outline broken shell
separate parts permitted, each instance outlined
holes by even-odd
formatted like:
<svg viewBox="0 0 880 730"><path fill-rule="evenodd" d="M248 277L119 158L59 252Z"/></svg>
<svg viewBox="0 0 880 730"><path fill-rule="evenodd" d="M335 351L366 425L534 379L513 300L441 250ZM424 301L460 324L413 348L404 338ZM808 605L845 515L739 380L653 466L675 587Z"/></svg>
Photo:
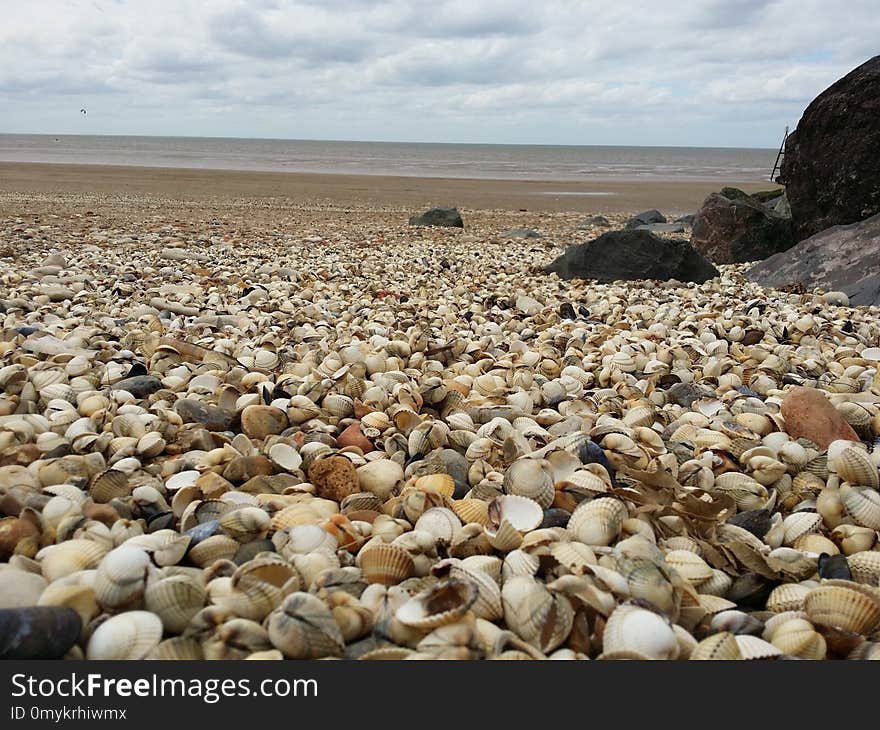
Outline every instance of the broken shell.
<svg viewBox="0 0 880 730"><path fill-rule="evenodd" d="M422 630L435 628L458 620L476 601L478 594L478 586L472 581L450 579L441 582L416 595L398 609L395 617L405 625Z"/></svg>

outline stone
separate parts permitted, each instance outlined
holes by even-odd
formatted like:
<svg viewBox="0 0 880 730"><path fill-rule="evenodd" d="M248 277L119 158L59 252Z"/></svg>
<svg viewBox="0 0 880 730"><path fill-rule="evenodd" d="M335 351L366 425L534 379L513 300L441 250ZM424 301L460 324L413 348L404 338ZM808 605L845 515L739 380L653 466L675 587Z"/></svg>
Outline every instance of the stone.
<svg viewBox="0 0 880 730"><path fill-rule="evenodd" d="M730 199L718 193L712 193L705 200L694 220L691 237L691 245L715 264L726 264L762 260L779 252L787 250L794 244L790 220L777 214L751 198Z"/></svg>
<svg viewBox="0 0 880 730"><path fill-rule="evenodd" d="M455 484L454 499L462 499L471 487L468 481L468 472L469 466L465 457L461 454L453 449L446 448L431 453L426 460L429 462L437 462L441 464L446 473L453 477Z"/></svg>
<svg viewBox="0 0 880 730"><path fill-rule="evenodd" d="M28 606L35 606L47 585L47 581L40 574L4 567L0 572L0 609L24 608Z"/></svg>
<svg viewBox="0 0 880 730"><path fill-rule="evenodd" d="M832 404L822 391L811 388L795 386L784 397L780 411L785 423L785 430L792 439L805 438L826 449L831 442L839 439L859 441L859 437L837 409Z"/></svg>
<svg viewBox="0 0 880 730"><path fill-rule="evenodd" d="M656 234L667 233L667 234L684 232L688 229L686 225L679 223L653 223L637 226L634 230L645 230Z"/></svg>
<svg viewBox="0 0 880 730"><path fill-rule="evenodd" d="M336 439L338 447L343 448L351 446L355 446L361 449L362 453L368 453L374 449L372 442L363 434L359 423L353 423L344 429Z"/></svg>
<svg viewBox="0 0 880 730"><path fill-rule="evenodd" d="M234 416L231 412L216 406L203 403L194 399L182 399L175 402L174 409L185 423L197 423L204 426L209 431L225 431L230 430Z"/></svg>
<svg viewBox="0 0 880 730"><path fill-rule="evenodd" d="M849 225L833 227L808 238L787 251L773 256L746 271L746 278L766 287L780 288L795 284L803 285L806 289L819 288L829 291L843 292L852 306L880 305L880 213L866 220Z"/></svg>
<svg viewBox="0 0 880 730"><path fill-rule="evenodd" d="M59 269L63 269L67 267L67 263L66 259L61 253L56 252L51 254L42 261L42 266L47 267L58 267Z"/></svg>
<svg viewBox="0 0 880 730"><path fill-rule="evenodd" d="M787 138L780 175L791 206L795 240L801 241L833 226L852 224L880 213L880 113L880 54L855 69L825 90L808 105L795 130Z"/></svg>
<svg viewBox="0 0 880 730"><path fill-rule="evenodd" d="M404 469L399 463L384 458L369 462L357 469L357 475L360 487L363 491L368 491L384 500L392 496L392 492L404 482Z"/></svg>
<svg viewBox="0 0 880 730"><path fill-rule="evenodd" d="M79 639L82 629L82 621L79 615L74 609L67 607L43 606L0 610L0 660L51 659L62 659Z"/></svg>
<svg viewBox="0 0 880 730"><path fill-rule="evenodd" d="M682 223L689 226L692 226L695 218L695 214L687 214L679 217L675 219L674 223Z"/></svg>
<svg viewBox="0 0 880 730"><path fill-rule="evenodd" d="M542 304L533 298L526 295L521 295L516 298L515 305L519 311L528 316L532 316L540 312L543 307Z"/></svg>
<svg viewBox="0 0 880 730"><path fill-rule="evenodd" d="M255 494L281 494L285 489L302 483L302 480L293 474L285 473L267 475L263 474L254 476L242 484L237 491Z"/></svg>
<svg viewBox="0 0 880 730"><path fill-rule="evenodd" d="M610 221L605 217L601 215L594 215L584 220L578 227L579 230L589 229L595 226L603 227L607 227L611 225Z"/></svg>
<svg viewBox="0 0 880 730"><path fill-rule="evenodd" d="M600 282L623 280L655 279L702 283L719 275L714 266L686 242L661 238L647 231L624 230L609 232L583 244L569 246L564 253L543 270L548 273L557 273L562 279L595 279Z"/></svg>
<svg viewBox="0 0 880 730"><path fill-rule="evenodd" d="M666 217L656 209L651 209L637 214L626 221L625 228L629 229L636 228L639 226L654 223L666 223L667 221Z"/></svg>
<svg viewBox="0 0 880 730"><path fill-rule="evenodd" d="M461 216L456 208L446 208L439 207L430 209L421 215L410 217L408 224L418 226L429 226L454 227L463 228L464 226Z"/></svg>
<svg viewBox="0 0 880 730"><path fill-rule="evenodd" d="M243 431L248 437L261 440L270 435L278 435L287 428L289 424L286 413L279 408L267 405L251 405L244 408L241 414L241 426Z"/></svg>
<svg viewBox="0 0 880 730"><path fill-rule="evenodd" d="M502 238L525 238L536 239L542 237L540 233L532 229L524 228L516 228L505 231L501 235Z"/></svg>
<svg viewBox="0 0 880 730"><path fill-rule="evenodd" d="M143 399L164 387L160 379L151 375L139 375L120 380L111 387L116 390L124 390L130 393L137 399Z"/></svg>
<svg viewBox="0 0 880 730"><path fill-rule="evenodd" d="M227 465L223 472L222 476L229 481L235 483L241 483L246 482L254 477L262 475L272 475L274 472L274 467L271 461L266 457L262 455L254 455L250 456L242 456L233 458Z"/></svg>
<svg viewBox="0 0 880 730"><path fill-rule="evenodd" d="M691 408L694 401L706 397L710 397L714 395L713 391L693 383L674 383L667 391L668 398L684 408Z"/></svg>
<svg viewBox="0 0 880 730"><path fill-rule="evenodd" d="M314 462L309 468L308 472L309 480L316 486L316 495L321 498L342 502L345 497L360 491L358 473L351 461L344 456L332 456Z"/></svg>
<svg viewBox="0 0 880 730"><path fill-rule="evenodd" d="M738 188L728 186L721 189L720 194L730 200L746 200L750 199L750 195Z"/></svg>

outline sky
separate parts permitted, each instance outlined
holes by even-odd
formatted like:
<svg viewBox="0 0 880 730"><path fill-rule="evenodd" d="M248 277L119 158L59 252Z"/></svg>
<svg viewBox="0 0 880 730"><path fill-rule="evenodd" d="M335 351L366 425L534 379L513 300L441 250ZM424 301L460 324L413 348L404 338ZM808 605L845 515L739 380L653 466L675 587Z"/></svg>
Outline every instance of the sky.
<svg viewBox="0 0 880 730"><path fill-rule="evenodd" d="M779 147L785 125L794 127L807 104L827 86L880 51L880 16L876 0L660 0L649 2L622 0L157 0L0 0L0 133L161 135L489 143Z"/></svg>

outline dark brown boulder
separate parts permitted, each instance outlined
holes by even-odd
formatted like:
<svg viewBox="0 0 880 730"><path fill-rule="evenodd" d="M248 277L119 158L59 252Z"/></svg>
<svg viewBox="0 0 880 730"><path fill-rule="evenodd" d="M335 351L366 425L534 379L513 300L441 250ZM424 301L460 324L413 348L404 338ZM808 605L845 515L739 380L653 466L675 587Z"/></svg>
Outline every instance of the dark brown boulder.
<svg viewBox="0 0 880 730"><path fill-rule="evenodd" d="M749 196L731 199L719 193L712 193L706 198L693 223L691 241L694 248L715 264L726 264L762 260L776 253L790 248L794 243L789 219L774 212Z"/></svg>
<svg viewBox="0 0 880 730"><path fill-rule="evenodd" d="M837 226L821 232L801 242L789 250L766 259L746 272L746 278L763 286L777 288L801 285L806 289L821 288L827 291L841 291L848 295L851 306L880 305L880 213L864 221L844 226Z"/></svg>
<svg viewBox="0 0 880 730"><path fill-rule="evenodd" d="M788 137L779 180L785 183L792 212L795 240L800 241L832 226L850 224L880 213L880 76L880 54L852 71L820 94L806 109L794 132Z"/></svg>
<svg viewBox="0 0 880 730"><path fill-rule="evenodd" d="M675 279L684 282L702 283L718 275L716 268L686 242L665 239L643 230L621 230L606 233L594 240L578 245L569 246L564 253L543 270L548 273L556 273L563 279L595 279L601 282L648 279L657 280Z"/></svg>

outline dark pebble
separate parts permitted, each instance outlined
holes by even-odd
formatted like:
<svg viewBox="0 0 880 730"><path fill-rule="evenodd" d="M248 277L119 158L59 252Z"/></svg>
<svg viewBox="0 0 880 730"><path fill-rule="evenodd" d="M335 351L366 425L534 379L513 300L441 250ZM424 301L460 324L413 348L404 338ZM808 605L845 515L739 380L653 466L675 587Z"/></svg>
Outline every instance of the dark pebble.
<svg viewBox="0 0 880 730"><path fill-rule="evenodd" d="M44 606L0 610L0 660L19 659L61 659L77 641L82 629L81 619L78 613L70 607Z"/></svg>

